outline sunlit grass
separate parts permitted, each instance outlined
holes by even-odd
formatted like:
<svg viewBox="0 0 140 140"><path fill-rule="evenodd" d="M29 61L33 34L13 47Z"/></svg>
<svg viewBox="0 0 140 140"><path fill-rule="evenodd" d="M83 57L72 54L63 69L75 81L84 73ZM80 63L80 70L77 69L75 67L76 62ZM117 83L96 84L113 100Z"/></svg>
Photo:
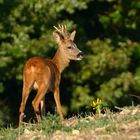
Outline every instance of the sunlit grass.
<svg viewBox="0 0 140 140"><path fill-rule="evenodd" d="M138 126L140 129L140 118L139 107L135 108L136 107L132 107L135 109L130 108L124 109L119 113L113 113L108 110L104 114L98 115L100 114L90 115L89 115L85 117L77 117L66 120L62 123L61 123L59 118L57 115L53 115L49 113L48 113L46 117L45 116L40 124L31 124L25 123L22 127L18 128L15 129L11 127L2 129L1 127L0 132L0 140L30 139L30 138L39 139L49 139L53 136L58 133L60 135L64 134L70 136L74 133L76 133L80 136L80 133L86 133L85 136L90 135L92 131L93 132L95 133L95 136L99 134L103 135L103 134L111 136L113 134L120 134L124 135L126 133L123 133L124 129L128 131L132 129L137 133L138 129Z"/></svg>

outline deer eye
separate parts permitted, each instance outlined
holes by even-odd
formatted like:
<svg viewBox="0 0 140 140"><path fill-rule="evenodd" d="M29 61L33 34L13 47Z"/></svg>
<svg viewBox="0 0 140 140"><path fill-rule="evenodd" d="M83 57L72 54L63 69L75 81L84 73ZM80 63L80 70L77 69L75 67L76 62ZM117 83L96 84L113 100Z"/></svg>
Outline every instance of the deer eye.
<svg viewBox="0 0 140 140"><path fill-rule="evenodd" d="M72 49L72 47L70 46L67 47L68 49Z"/></svg>

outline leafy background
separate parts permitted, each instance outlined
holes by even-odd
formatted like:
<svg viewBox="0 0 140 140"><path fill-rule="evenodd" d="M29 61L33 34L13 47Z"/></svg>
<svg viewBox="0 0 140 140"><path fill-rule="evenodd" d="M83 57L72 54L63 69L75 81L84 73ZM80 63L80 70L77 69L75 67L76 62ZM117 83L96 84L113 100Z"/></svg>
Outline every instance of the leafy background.
<svg viewBox="0 0 140 140"><path fill-rule="evenodd" d="M70 0L63 0L59 1L55 0L0 0L0 126L3 127L11 124L16 125L18 118L18 111L21 101L22 79L22 71L25 63L31 56L38 56L52 58L57 48L56 44L52 38L53 25L66 24L70 32L75 29L77 32L75 42L80 49L86 54L82 61L75 62L71 62L70 66L66 69L62 75L61 86L61 99L65 115L68 116L74 113L86 112L89 111L90 102L98 97L102 99L104 105L113 108L113 106L117 106L136 105L140 103L140 15L140 1L138 0L133 1L125 0ZM46 94L46 111L53 111L55 107L54 100L51 94ZM31 101L34 96L34 92L33 92L27 103L26 114L28 119L28 115L33 113L31 105Z"/></svg>

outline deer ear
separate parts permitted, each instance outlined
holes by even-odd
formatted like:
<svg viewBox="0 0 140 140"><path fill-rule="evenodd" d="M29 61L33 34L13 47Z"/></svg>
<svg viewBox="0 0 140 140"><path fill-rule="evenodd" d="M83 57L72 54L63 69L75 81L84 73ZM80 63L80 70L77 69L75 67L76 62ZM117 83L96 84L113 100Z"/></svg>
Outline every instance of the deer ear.
<svg viewBox="0 0 140 140"><path fill-rule="evenodd" d="M59 43L61 42L61 38L59 34L57 32L53 32L53 34L52 34L56 42Z"/></svg>
<svg viewBox="0 0 140 140"><path fill-rule="evenodd" d="M70 37L73 42L76 32L75 29L71 34Z"/></svg>

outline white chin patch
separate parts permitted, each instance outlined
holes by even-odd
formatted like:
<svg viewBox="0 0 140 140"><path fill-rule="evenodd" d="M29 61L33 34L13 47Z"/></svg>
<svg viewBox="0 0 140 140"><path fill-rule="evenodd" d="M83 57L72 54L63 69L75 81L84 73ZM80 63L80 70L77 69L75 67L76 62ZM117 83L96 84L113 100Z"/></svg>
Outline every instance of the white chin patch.
<svg viewBox="0 0 140 140"><path fill-rule="evenodd" d="M77 60L81 60L83 58L78 57L80 58L75 59Z"/></svg>

